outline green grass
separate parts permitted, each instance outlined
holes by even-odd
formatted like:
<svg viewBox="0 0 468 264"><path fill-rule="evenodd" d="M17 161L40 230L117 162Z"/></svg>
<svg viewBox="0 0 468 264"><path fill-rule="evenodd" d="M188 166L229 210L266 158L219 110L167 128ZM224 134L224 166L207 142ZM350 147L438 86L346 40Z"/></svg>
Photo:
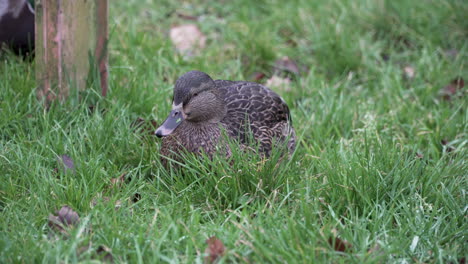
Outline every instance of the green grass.
<svg viewBox="0 0 468 264"><path fill-rule="evenodd" d="M115 261L134 263L203 263L207 237L217 236L228 248L222 262L279 263L456 263L467 254L467 108L466 95L446 102L439 95L440 89L459 76L467 79L468 43L468 4L462 0L387 0L245 1L138 1L127 1L110 1L110 88L108 97L102 98L92 89L71 96L66 103L53 105L48 111L35 98L34 65L7 54L0 57L0 263L79 262L95 258L95 251L101 244L111 248ZM138 118L154 119L161 123L169 112L172 86L175 79L187 70L203 70L215 78L249 79L257 70L271 74L275 59L288 56L309 69L292 83L291 91L277 90L290 106L299 141L293 158L276 167L277 155L265 162L253 155L235 152L233 165L217 156L213 161L188 158L184 175L161 168L158 152L161 140L134 132L130 125ZM208 37L207 46L199 57L186 61L176 54L167 35L171 25L195 22ZM67 239L48 237L47 216L67 204L82 217ZM346 252L335 251L328 241L334 232L352 245ZM65 154L74 160L76 173L62 171L56 157ZM128 181L120 188L109 189L110 179L124 174ZM176 15L174 11L202 17L199 22L186 21ZM415 69L415 77L409 81L402 76L405 65ZM100 195L110 198L91 207L93 198ZM80 255L76 250L91 242L93 248ZM447 56L449 49L458 51L455 57ZM116 201L123 203L119 209L113 209ZM96 105L94 113L88 110L88 105ZM133 202L136 192L142 197Z"/></svg>

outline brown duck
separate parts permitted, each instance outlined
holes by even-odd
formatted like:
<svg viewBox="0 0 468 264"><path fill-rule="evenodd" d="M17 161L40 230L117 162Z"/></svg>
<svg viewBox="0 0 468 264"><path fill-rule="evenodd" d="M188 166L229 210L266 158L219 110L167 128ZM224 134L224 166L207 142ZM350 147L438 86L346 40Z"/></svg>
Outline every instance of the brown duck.
<svg viewBox="0 0 468 264"><path fill-rule="evenodd" d="M270 89L257 83L241 81L213 80L208 74L198 71L189 71L181 76L175 83L173 98L172 109L168 117L155 133L159 137L163 137L161 149L162 156L178 160L177 154L185 150L194 153L204 152L210 156L218 149L222 138L224 128L227 135L239 141L242 146L248 147L250 130L262 155L269 156L275 142L286 143L290 153L294 151L296 139L288 106L281 97ZM227 149L228 156L231 150ZM165 158L162 163L166 164Z"/></svg>

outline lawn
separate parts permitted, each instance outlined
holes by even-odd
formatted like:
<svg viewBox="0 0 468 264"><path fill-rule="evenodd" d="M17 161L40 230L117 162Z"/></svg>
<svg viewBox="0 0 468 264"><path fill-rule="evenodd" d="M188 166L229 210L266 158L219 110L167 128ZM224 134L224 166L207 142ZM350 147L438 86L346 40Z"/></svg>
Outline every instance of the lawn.
<svg viewBox="0 0 468 264"><path fill-rule="evenodd" d="M0 263L77 262L96 260L135 263L203 263L207 254L207 239L214 236L226 246L219 262L233 263L465 263L468 252L467 189L468 119L465 81L468 77L468 2L461 0L413 0L181 1L110 1L110 85L108 97L102 98L91 80L86 91L74 92L66 102L53 104L48 110L36 98L34 64L9 54L0 55ZM213 160L187 157L184 172L162 169L158 154L161 140L151 135L151 120L161 123L170 111L173 85L178 76L192 69L202 70L217 79L266 81L274 74L291 80L290 85L273 87L288 103L299 139L297 148L291 159L278 164L278 154L265 161L252 154L235 151L232 162L216 156ZM206 37L206 47L197 51L198 55L186 59L177 53L169 36L170 27L194 23ZM49 226L49 216L66 204L79 215L79 221L62 233ZM299 69L294 75L275 70L276 61L285 57L297 64Z"/></svg>

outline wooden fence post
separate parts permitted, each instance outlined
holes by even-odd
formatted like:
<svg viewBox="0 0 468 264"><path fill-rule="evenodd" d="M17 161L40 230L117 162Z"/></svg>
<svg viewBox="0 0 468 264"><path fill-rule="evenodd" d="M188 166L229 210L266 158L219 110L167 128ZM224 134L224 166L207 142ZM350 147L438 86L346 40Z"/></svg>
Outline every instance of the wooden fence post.
<svg viewBox="0 0 468 264"><path fill-rule="evenodd" d="M85 89L90 69L97 69L100 77L101 92L104 97L107 92L107 79L108 75L107 58L108 26L108 0L35 0L35 43L36 65L36 75L38 87L37 96L48 103L56 99L62 100L68 96L71 89Z"/></svg>

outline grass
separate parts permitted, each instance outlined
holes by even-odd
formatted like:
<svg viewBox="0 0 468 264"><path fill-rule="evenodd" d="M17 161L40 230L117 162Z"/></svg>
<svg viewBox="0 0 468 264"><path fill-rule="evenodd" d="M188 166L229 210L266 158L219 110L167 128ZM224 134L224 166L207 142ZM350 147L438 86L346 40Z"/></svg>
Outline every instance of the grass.
<svg viewBox="0 0 468 264"><path fill-rule="evenodd" d="M81 262L96 258L96 250L101 244L109 247L116 262L143 263L202 263L204 258L207 238L216 235L228 248L221 262L279 263L457 263L466 257L467 223L467 100L462 96L446 101L439 94L440 89L457 77L467 78L468 5L464 0L414 1L407 0L311 1L214 1L158 2L133 0L110 2L110 91L104 99L92 87L47 110L35 98L34 66L11 55L1 55L0 70L0 263L58 262ZM157 155L161 140L134 131L130 125L139 117L161 123L169 112L172 86L178 76L191 69L203 70L215 78L250 79L254 72L272 73L275 60L286 55L309 69L294 80L290 90L276 89L290 106L299 141L292 159L276 166L277 156L265 162L253 155L235 152L233 165L217 156L213 161L188 158L184 175L162 169ZM199 57L186 61L175 52L167 35L171 25L196 23L208 38L207 46ZM67 204L81 216L80 224L71 230L68 239L48 235L47 216ZM56 158L64 153L73 159L76 172L63 171ZM328 240L337 236L351 245L345 252L335 250ZM127 182L119 188L108 188L111 179L124 174ZM173 11L201 17L198 22L186 21ZM414 79L405 78L403 70L407 66L415 69ZM90 243L92 248L79 255L76 250ZM88 105L95 105L95 111L89 112ZM448 51L456 51L456 56L448 55ZM121 208L113 208L118 200Z"/></svg>

